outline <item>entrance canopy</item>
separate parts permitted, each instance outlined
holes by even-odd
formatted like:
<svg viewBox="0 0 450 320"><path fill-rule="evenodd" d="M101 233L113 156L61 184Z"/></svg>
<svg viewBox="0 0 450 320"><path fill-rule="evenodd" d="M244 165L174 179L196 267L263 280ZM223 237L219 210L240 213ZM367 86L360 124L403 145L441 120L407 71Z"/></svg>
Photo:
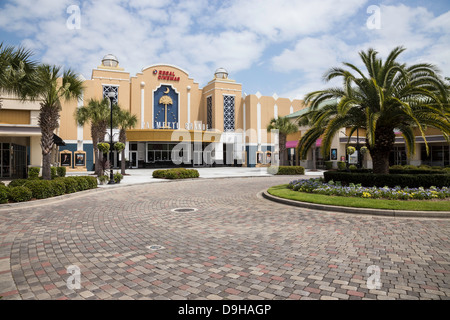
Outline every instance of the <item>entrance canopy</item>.
<svg viewBox="0 0 450 320"><path fill-rule="evenodd" d="M298 140L295 140L291 141L287 141L286 144L286 148L297 148L299 140L298 142Z"/></svg>

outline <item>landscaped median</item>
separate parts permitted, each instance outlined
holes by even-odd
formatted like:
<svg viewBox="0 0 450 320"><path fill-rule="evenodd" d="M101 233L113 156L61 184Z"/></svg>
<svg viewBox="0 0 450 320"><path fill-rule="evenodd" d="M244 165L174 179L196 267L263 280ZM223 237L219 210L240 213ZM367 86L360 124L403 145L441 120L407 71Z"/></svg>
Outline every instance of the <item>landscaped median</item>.
<svg viewBox="0 0 450 320"><path fill-rule="evenodd" d="M429 193L430 200L398 200L402 198L406 199L406 191L401 191L394 188L385 188L384 192L393 194L397 193L398 196L394 195L392 197L397 199L389 199L380 197L373 199L367 191L359 186L346 187L349 196L325 194L330 192L323 192L324 194L320 194L320 188L328 188L322 183L317 183L314 185L316 179L311 179L312 182L305 183L306 188L294 188L295 184L293 183L275 186L268 189L266 193L266 198L287 204L315 209L346 212L353 213L363 213L389 215L402 215L401 212L410 213L403 215L417 216L421 214L423 216L446 217L450 217L450 201L448 188L441 193L437 190L423 190L423 193ZM384 191L378 190L379 194ZM312 192L319 189L319 192ZM361 189L359 190L350 190L352 189ZM419 188L418 191L422 192Z"/></svg>
<svg viewBox="0 0 450 320"><path fill-rule="evenodd" d="M171 169L167 169L155 170L152 174L153 178L166 179L182 179L199 178L199 173L197 170L193 169L178 168L175 168Z"/></svg>

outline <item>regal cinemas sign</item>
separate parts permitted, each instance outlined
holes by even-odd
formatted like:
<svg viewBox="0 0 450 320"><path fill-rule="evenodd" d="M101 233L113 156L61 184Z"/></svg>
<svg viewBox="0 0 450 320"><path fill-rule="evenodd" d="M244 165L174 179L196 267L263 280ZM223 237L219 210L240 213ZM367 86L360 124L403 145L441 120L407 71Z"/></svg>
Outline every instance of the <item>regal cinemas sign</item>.
<svg viewBox="0 0 450 320"><path fill-rule="evenodd" d="M158 80L178 81L180 81L180 77L177 77L174 72L170 71L158 70L154 70L153 73L154 75L158 75Z"/></svg>

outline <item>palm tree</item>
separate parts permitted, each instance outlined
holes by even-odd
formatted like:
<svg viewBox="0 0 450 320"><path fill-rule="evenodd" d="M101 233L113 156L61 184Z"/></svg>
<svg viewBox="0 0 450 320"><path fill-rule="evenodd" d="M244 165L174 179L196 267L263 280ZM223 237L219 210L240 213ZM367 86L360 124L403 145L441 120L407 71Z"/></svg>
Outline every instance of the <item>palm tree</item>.
<svg viewBox="0 0 450 320"><path fill-rule="evenodd" d="M136 115L130 113L129 111L118 108L117 117L117 122L119 129L120 127L119 137L119 141L125 144L127 139L126 134L126 130L133 128L136 126L138 120ZM121 166L121 174L125 176L125 148L122 152L121 159L122 157Z"/></svg>
<svg viewBox="0 0 450 320"><path fill-rule="evenodd" d="M103 175L103 169L101 163L101 158L102 154L99 151L97 146L99 142L103 142L107 129L109 123L110 113L110 103L108 98L104 98L104 99L100 101L95 99L89 99L87 106L83 106L77 109L74 116L78 125L83 126L87 123L90 123L91 127L91 135L93 143L94 155L95 169L95 173L99 176Z"/></svg>
<svg viewBox="0 0 450 320"><path fill-rule="evenodd" d="M34 98L38 92L36 87L33 82L37 65L35 61L31 60L32 52L22 47L15 48L12 46L5 46L0 42L0 90L6 93L14 94L22 100L29 98ZM1 107L1 98L0 100L0 109Z"/></svg>
<svg viewBox="0 0 450 320"><path fill-rule="evenodd" d="M51 180L51 172L50 168L51 158L51 153L53 146L53 135L56 128L58 128L61 108L61 100L67 100L80 99L83 91L83 81L70 69L61 72L61 66L54 66L46 64L42 64L37 67L35 84L39 92L38 98L41 102L40 112L38 117L38 121L41 131L41 144L43 160L42 171L42 178L46 180Z"/></svg>
<svg viewBox="0 0 450 320"><path fill-rule="evenodd" d="M388 173L389 167L389 155L395 141L394 129L400 131L404 139L410 155L415 152L415 139L414 130L418 130L423 138L428 152L428 146L425 136L426 127L433 127L439 129L447 139L450 133L449 111L449 91L435 66L427 63L416 64L409 66L399 63L395 60L405 50L402 46L392 50L384 62L377 57L377 51L370 49L366 52L362 51L359 54L367 71L367 75L351 63L343 63L349 70L342 68L332 68L325 74L324 78L327 82L335 78L341 78L344 82L342 88L333 88L313 92L306 95L305 102L309 107L309 111L298 119L300 125L308 124L312 128L300 139L300 153L303 158L307 151L319 137L323 135L322 145L324 157L328 154L333 137L342 128L351 128L350 137L358 128L366 130L366 144L373 161L373 173Z"/></svg>
<svg viewBox="0 0 450 320"><path fill-rule="evenodd" d="M269 124L267 127L267 131L269 132L272 130L279 130L279 137L280 159L280 165L286 165L287 160L286 147L286 143L287 135L295 133L298 131L298 126L290 121L287 117L278 117L277 119L273 118L271 119Z"/></svg>

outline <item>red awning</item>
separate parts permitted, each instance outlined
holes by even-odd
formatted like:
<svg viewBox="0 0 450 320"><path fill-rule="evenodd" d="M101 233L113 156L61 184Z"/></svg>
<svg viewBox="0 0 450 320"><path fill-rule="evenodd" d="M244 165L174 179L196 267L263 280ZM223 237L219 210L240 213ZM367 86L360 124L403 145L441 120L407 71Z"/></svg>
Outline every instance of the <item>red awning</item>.
<svg viewBox="0 0 450 320"><path fill-rule="evenodd" d="M296 148L298 144L298 140L293 140L295 141L287 141L286 144L286 148Z"/></svg>

